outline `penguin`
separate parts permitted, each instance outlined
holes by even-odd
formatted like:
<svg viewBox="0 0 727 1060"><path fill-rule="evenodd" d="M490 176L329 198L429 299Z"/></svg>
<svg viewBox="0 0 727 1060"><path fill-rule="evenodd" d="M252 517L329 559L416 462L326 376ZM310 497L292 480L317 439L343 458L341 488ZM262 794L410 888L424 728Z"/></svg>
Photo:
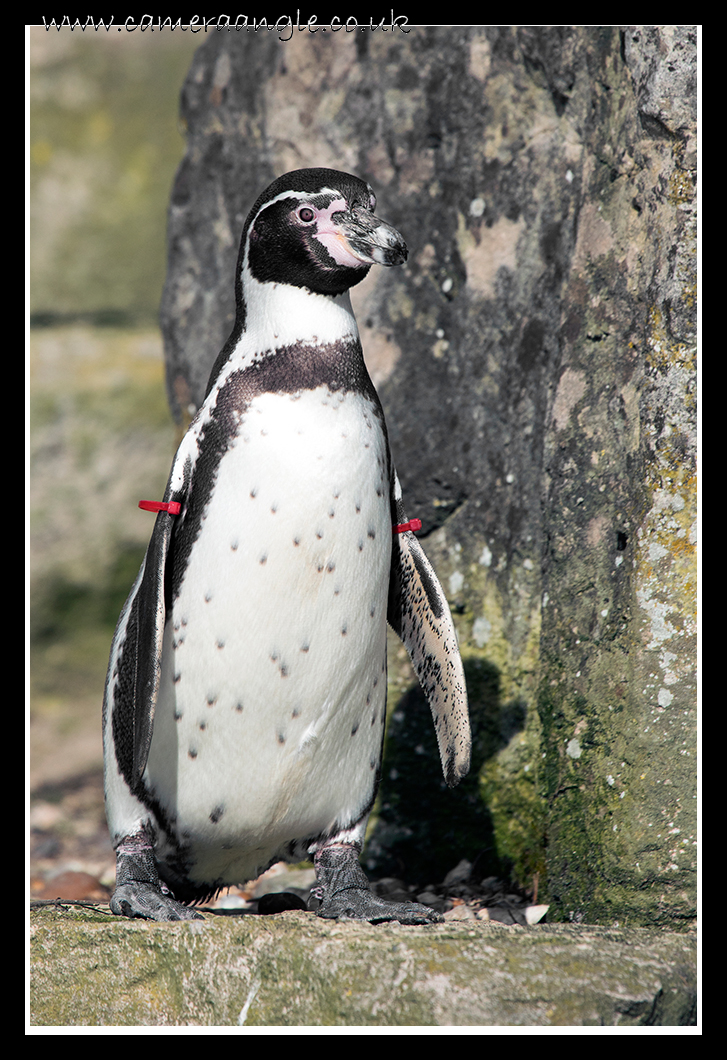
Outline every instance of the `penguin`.
<svg viewBox="0 0 727 1060"><path fill-rule="evenodd" d="M313 859L317 879L310 906L320 917L426 924L442 918L418 902L387 903L373 892L358 860L378 786L386 715L386 620L404 642L431 707L446 783L454 787L469 769L470 735L464 674L448 602L407 517L390 451L382 406L367 371L348 291L376 264L389 268L406 262L408 248L399 232L375 215L376 195L367 182L342 172L318 168L293 171L275 180L254 204L243 228L236 273L236 323L212 370L205 398L176 452L163 501L140 505L158 511L145 558L120 616L110 651L103 710L106 812L116 859L116 885L109 905L115 914L160 921L200 918L196 905L227 887L253 879L275 862Z"/></svg>

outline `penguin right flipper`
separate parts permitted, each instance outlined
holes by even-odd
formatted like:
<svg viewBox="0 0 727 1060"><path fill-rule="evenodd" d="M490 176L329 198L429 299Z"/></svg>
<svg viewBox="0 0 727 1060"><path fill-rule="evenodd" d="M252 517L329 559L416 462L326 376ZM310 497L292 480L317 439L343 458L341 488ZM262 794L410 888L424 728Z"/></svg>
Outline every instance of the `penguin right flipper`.
<svg viewBox="0 0 727 1060"><path fill-rule="evenodd" d="M395 534L392 552L391 571L387 619L407 649L419 681L428 701L433 716L444 777L450 787L456 786L469 770L471 740L465 678L454 625L444 592L431 565L413 532L406 530ZM393 473L392 512L396 524L407 524L398 477Z"/></svg>
<svg viewBox="0 0 727 1060"><path fill-rule="evenodd" d="M161 676L163 639L166 614L165 588L167 559L172 536L174 516L166 511L159 511L142 567L119 620L112 645L106 686L104 710L106 718L104 737L107 769L112 756L130 792L138 793L146 764L153 733L154 717Z"/></svg>
<svg viewBox="0 0 727 1060"><path fill-rule="evenodd" d="M133 689L133 754L132 787L140 782L146 765L153 733L154 717L162 670L162 650L166 611L165 591L166 567L172 537L174 516L164 511L159 511L145 558L143 575L132 608L136 619L133 623L134 642L124 647L133 655L135 674Z"/></svg>
<svg viewBox="0 0 727 1060"><path fill-rule="evenodd" d="M118 767L132 792L138 790L146 765L153 734L154 718L161 677L163 641L170 581L167 570L171 554L176 520L184 518L184 512L173 514L167 509L169 505L183 507L188 495L197 448L197 432L189 430L176 454L165 493L162 508L158 512L141 570L120 617L112 644L105 696L105 711L111 720L113 749ZM112 735L105 732L105 740Z"/></svg>

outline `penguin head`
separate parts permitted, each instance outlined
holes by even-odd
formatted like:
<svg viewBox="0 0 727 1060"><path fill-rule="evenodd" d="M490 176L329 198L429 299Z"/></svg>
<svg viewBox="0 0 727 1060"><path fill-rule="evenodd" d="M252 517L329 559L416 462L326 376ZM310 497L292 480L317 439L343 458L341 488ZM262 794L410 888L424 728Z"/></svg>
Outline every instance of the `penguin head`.
<svg viewBox="0 0 727 1060"><path fill-rule="evenodd" d="M243 270L260 283L280 283L308 289L317 294L340 295L365 277L373 263L391 267L407 260L407 247L401 235L390 225L375 216L376 198L369 184L354 176L333 170L319 168L293 171L275 180L255 203L243 230L241 253Z"/></svg>

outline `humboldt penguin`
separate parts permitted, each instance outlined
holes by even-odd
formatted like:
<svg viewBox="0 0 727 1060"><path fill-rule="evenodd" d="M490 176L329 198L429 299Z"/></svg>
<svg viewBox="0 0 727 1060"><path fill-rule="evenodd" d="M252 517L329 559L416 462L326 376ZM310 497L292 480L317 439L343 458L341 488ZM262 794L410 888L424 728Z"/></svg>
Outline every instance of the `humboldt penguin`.
<svg viewBox="0 0 727 1060"><path fill-rule="evenodd" d="M104 703L105 797L118 874L110 908L117 914L156 920L196 919L195 905L222 889L254 878L276 861L313 860L317 878L311 905L320 917L426 924L441 917L417 902L389 903L373 893L358 860L379 780L386 714L387 620L405 644L431 708L446 782L453 787L468 771L470 740L465 684L455 630L443 591L404 510L380 402L367 371L348 291L376 264L389 267L405 263L408 250L399 232L375 215L375 194L365 180L330 169L302 169L279 177L255 202L243 228L236 271L236 323L212 370L206 396L178 449L162 502L141 505L158 511L146 556L119 620L111 649Z"/></svg>

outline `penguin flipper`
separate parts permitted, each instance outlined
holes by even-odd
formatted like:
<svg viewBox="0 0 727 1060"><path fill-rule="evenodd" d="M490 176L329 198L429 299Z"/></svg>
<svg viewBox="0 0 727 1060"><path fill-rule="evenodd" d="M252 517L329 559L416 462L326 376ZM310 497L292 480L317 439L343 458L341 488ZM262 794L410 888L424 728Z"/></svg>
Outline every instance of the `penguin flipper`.
<svg viewBox="0 0 727 1060"><path fill-rule="evenodd" d="M406 647L432 712L445 780L450 787L456 786L469 770L471 741L465 678L454 625L445 595L433 569L413 532L405 531L394 535L387 619ZM394 474L394 495L392 507L397 524L409 522L403 507L398 479Z"/></svg>
<svg viewBox="0 0 727 1060"><path fill-rule="evenodd" d="M159 511L145 557L142 573L130 612L125 650L130 652L134 661L133 702L133 760L131 784L133 790L140 781L146 765L153 733L154 715L161 677L163 640L166 615L165 586L166 565L172 538L174 516L166 511Z"/></svg>
<svg viewBox="0 0 727 1060"><path fill-rule="evenodd" d="M104 700L104 740L106 772L118 769L131 793L139 791L152 740L155 708L161 680L163 640L167 606L167 563L172 545L175 515L166 510L159 510L143 563L121 614L112 643ZM186 495L187 474L174 489L175 465L165 497L166 502L182 502Z"/></svg>

